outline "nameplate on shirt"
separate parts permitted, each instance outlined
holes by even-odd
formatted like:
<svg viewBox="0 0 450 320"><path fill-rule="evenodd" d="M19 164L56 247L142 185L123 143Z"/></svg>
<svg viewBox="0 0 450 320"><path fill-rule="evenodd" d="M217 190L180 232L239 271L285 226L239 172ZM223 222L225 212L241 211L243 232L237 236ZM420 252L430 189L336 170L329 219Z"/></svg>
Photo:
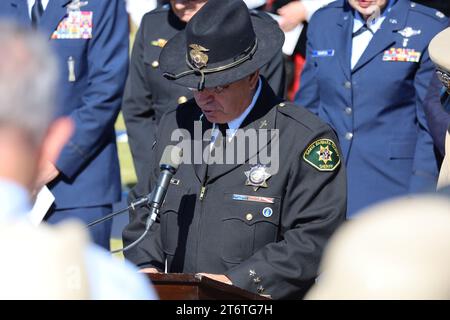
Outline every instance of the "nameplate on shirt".
<svg viewBox="0 0 450 320"><path fill-rule="evenodd" d="M410 62L417 63L420 61L421 53L422 52L418 52L414 50L416 49L398 48L389 48L391 49L385 51L383 57L383 61L402 62Z"/></svg>
<svg viewBox="0 0 450 320"><path fill-rule="evenodd" d="M273 205L275 198L257 196L243 195L237 194L233 194L232 198L233 200L242 201L258 202L263 203L272 203Z"/></svg>
<svg viewBox="0 0 450 320"><path fill-rule="evenodd" d="M330 57L334 56L335 52L335 50L331 49L327 50L313 50L312 55L312 57L316 58L319 57Z"/></svg>
<svg viewBox="0 0 450 320"><path fill-rule="evenodd" d="M69 11L67 16L60 22L56 30L52 33L51 39L92 39L92 29L93 11Z"/></svg>

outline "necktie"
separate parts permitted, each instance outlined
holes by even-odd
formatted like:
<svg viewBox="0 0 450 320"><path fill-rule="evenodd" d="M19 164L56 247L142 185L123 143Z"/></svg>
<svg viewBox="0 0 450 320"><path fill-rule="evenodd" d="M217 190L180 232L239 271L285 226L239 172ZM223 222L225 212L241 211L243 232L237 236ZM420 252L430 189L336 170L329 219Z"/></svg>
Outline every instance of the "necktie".
<svg viewBox="0 0 450 320"><path fill-rule="evenodd" d="M366 25L368 24L364 24L361 28L352 34L352 37L355 37L360 35L366 31L369 31L373 36L374 32Z"/></svg>
<svg viewBox="0 0 450 320"><path fill-rule="evenodd" d="M35 4L32 6L31 13L31 19L33 28L35 28L39 25L40 19L44 11L43 7L42 2L41 0L35 0Z"/></svg>
<svg viewBox="0 0 450 320"><path fill-rule="evenodd" d="M228 128L228 124L226 123L222 123L224 124L218 124L218 128L221 133L224 139L225 137L226 139L226 131Z"/></svg>

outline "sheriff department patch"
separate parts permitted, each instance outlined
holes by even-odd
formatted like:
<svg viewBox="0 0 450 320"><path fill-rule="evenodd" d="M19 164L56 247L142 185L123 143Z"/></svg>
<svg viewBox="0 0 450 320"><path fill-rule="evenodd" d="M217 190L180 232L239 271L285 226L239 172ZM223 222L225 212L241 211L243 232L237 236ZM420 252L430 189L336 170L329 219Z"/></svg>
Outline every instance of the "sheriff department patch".
<svg viewBox="0 0 450 320"><path fill-rule="evenodd" d="M308 163L320 171L333 171L339 166L340 162L340 157L338 149L333 141L329 139L319 139L310 144L305 151L303 155L303 159Z"/></svg>

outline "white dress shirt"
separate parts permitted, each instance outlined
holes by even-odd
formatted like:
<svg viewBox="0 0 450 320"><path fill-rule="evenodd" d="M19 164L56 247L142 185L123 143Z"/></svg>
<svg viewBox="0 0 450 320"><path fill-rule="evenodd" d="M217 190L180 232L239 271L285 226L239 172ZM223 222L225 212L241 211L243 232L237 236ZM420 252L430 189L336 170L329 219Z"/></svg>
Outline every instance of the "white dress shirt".
<svg viewBox="0 0 450 320"><path fill-rule="evenodd" d="M261 90L262 86L262 82L260 77L258 81L258 86L256 91L250 104L241 115L237 118L227 123L228 124L228 128L226 132L227 137L228 141L232 141L231 140L234 136L244 120L251 111L256 103L256 102L259 97ZM212 148L213 144L216 139L219 132L218 126L214 122L211 138L211 143L210 148Z"/></svg>
<svg viewBox="0 0 450 320"><path fill-rule="evenodd" d="M28 10L29 16L31 19L31 12L32 8L35 3L35 0L27 0L28 4ZM49 0L44 0L40 1L42 2L43 9L45 10L49 2Z"/></svg>
<svg viewBox="0 0 450 320"><path fill-rule="evenodd" d="M383 14L371 21L371 23L367 26L371 31L367 30L356 36L352 40L352 47L351 66L351 70L355 67L357 63L368 46L374 35L381 27L387 15L390 11L395 1L390 0L388 6L385 10ZM354 33L361 29L366 23L362 16L356 10L355 12L353 29L353 33Z"/></svg>

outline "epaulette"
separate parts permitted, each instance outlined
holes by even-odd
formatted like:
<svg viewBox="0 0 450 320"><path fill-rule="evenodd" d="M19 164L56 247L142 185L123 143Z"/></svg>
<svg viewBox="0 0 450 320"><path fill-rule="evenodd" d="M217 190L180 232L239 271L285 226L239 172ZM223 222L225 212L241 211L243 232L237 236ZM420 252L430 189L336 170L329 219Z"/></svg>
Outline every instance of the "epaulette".
<svg viewBox="0 0 450 320"><path fill-rule="evenodd" d="M414 2L411 2L410 7L411 5L411 11L418 12L425 15L429 16L441 22L446 22L447 20L445 14L433 8L428 7Z"/></svg>
<svg viewBox="0 0 450 320"><path fill-rule="evenodd" d="M287 101L283 101L276 106L279 112L290 118L294 120L304 127L314 130L324 125L322 121L315 115L306 109Z"/></svg>
<svg viewBox="0 0 450 320"><path fill-rule="evenodd" d="M145 15L150 15L162 13L168 13L166 12L170 10L170 8L169 4L165 4L167 5L164 5L160 7L158 7L151 11L146 13Z"/></svg>

